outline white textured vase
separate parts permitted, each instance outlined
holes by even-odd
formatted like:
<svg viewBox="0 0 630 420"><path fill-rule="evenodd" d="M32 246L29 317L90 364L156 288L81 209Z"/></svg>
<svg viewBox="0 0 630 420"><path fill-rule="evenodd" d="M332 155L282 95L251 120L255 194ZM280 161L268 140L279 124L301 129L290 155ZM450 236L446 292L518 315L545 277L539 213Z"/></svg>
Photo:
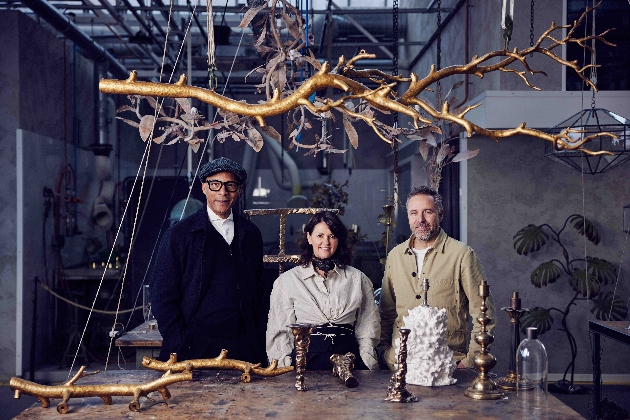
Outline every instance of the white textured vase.
<svg viewBox="0 0 630 420"><path fill-rule="evenodd" d="M405 327L411 330L407 343L408 352L407 359L407 368L406 383L425 386L439 386L455 384L456 380L452 376L457 364L453 361L453 352L448 348L446 334L447 319L446 310L423 306L419 306L409 311L408 316L403 317ZM396 344L396 354L400 345L398 338Z"/></svg>

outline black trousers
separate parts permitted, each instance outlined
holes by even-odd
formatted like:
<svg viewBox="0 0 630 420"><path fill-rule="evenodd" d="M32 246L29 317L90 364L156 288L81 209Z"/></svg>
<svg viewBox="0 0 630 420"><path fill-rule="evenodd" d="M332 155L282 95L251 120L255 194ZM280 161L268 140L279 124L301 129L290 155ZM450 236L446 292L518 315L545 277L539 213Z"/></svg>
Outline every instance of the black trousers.
<svg viewBox="0 0 630 420"><path fill-rule="evenodd" d="M334 354L339 354L343 355L349 352L353 353L355 356L354 366L355 370L366 370L368 369L360 357L359 348L354 331L354 326L350 324L326 324L328 325L317 326L310 337L310 345L306 356L307 362L306 370L332 370L332 364L329 357ZM295 348L292 353L293 366L295 364Z"/></svg>
<svg viewBox="0 0 630 420"><path fill-rule="evenodd" d="M191 324L187 330L184 339L177 349L178 360L184 360L210 358L214 358L220 355L222 348L228 351L227 358L255 363L264 362L255 356L250 338L243 329L231 330L210 327L206 325Z"/></svg>

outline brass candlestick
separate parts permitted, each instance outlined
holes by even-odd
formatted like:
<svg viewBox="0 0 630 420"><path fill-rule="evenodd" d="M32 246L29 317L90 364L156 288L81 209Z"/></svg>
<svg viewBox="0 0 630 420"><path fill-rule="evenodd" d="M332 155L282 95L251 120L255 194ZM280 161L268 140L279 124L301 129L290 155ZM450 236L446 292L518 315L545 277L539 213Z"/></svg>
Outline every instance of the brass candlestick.
<svg viewBox="0 0 630 420"><path fill-rule="evenodd" d="M354 368L354 361L356 356L353 353L349 352L344 355L336 354L331 355L330 360L333 365L333 375L339 377L344 383L348 388L353 388L358 386L358 379L352 375L352 371Z"/></svg>
<svg viewBox="0 0 630 420"><path fill-rule="evenodd" d="M421 305L426 307L430 306L428 304L428 297L429 283L429 279L424 277L422 285L423 291L423 302Z"/></svg>
<svg viewBox="0 0 630 420"><path fill-rule="evenodd" d="M292 324L287 327L291 328L293 334L295 338L295 351L296 381L295 386L298 391L305 391L309 389L304 383L304 373L306 369L306 356L310 342L310 335L315 327L315 325L305 324Z"/></svg>
<svg viewBox="0 0 630 420"><path fill-rule="evenodd" d="M529 309L521 308L521 300L519 297L518 292L514 291L511 299L510 300L510 306L502 308L508 315L510 317L511 327L510 359L508 374L496 381L497 385L502 389L509 391L516 391L517 387L516 369L515 364L516 354L517 348L520 342L520 336L519 331L520 319L524 313L529 312ZM530 381L521 381L518 385L519 389L531 389L533 385Z"/></svg>
<svg viewBox="0 0 630 420"><path fill-rule="evenodd" d="M412 402L416 402L419 400L413 394L406 389L406 381L407 365L406 361L407 357L407 340L411 329L401 328L400 330L400 346L398 358L398 370L392 375L388 389L388 394L384 401L405 403Z"/></svg>
<svg viewBox="0 0 630 420"><path fill-rule="evenodd" d="M489 286L485 280L479 285L479 295L482 299L481 312L477 319L482 328L480 333L477 334L474 339L481 347L480 352L474 357L473 362L476 369L480 372L471 385L465 392L465 396L473 399L486 400L500 399L504 396L502 391L498 389L496 384L488 375L489 371L496 365L496 358L488 352L487 348L494 340L493 336L487 332L486 326L492 321L486 313L488 309L486 303L486 299L489 295Z"/></svg>

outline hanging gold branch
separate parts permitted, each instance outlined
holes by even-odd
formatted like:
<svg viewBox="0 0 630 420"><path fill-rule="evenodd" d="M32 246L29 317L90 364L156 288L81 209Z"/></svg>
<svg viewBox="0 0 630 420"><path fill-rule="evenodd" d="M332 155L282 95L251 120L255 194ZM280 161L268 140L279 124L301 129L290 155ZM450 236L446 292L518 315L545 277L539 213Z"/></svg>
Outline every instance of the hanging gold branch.
<svg viewBox="0 0 630 420"><path fill-rule="evenodd" d="M231 359L227 359L227 350L223 349L218 357L205 359L195 359L178 362L176 353L172 353L168 361L164 362L145 356L143 358L142 365L147 368L158 371L165 371L180 372L185 370L189 365L191 369L215 369L238 370L242 372L241 381L248 383L251 379L251 374L267 377L276 376L293 371L295 367L291 366L278 368L278 362L275 358L267 368L261 368L260 363L254 364L243 361Z"/></svg>
<svg viewBox="0 0 630 420"><path fill-rule="evenodd" d="M517 127L503 130L489 130L472 123L465 115L480 104L475 104L455 113L451 111L448 100L435 106L419 96L432 85L450 76L470 74L483 78L485 74L500 71L517 74L530 89L541 90L530 83L528 76L545 73L530 67L526 57L532 53L541 54L576 72L587 85L596 91L596 86L584 75L584 71L595 65L579 66L577 62L564 60L554 52L558 46L575 43L589 50L588 41L595 40L615 46L604 38L610 29L600 34L579 38L572 36L588 14L601 4L588 8L574 24L558 26L553 22L534 45L521 51L496 50L480 57L475 56L468 64L447 67L438 71L432 66L428 75L420 80L413 72L408 78L387 75L377 70L356 70L355 65L360 59L376 57L363 51L348 61L342 56L332 70L327 62L320 66L312 56L302 56L297 50L304 40L303 25L298 13L284 0L272 0L271 13L282 15L282 21L295 40L283 42L275 19L271 19L271 35L264 30L256 44L261 46L266 38L276 41L276 49L267 47L266 52L270 52L266 66L262 71L268 101L257 104L236 101L210 90L186 85L186 78L183 74L175 84L164 84L138 81L134 71L126 81L102 79L98 87L103 93L180 98L195 98L220 109L232 119L222 124L227 129L231 123L248 132L250 145L259 151L263 142L255 136L253 128L254 121L261 127L266 127L266 118L298 110L301 117L292 119L298 122L290 137L292 144L312 149L309 154L321 150L337 151L326 138L316 137L316 143L311 146L296 142L297 134L311 126L303 113L307 110L319 118L333 118L331 111L341 112L344 117L344 126L349 134L356 133L350 122L363 121L385 142L399 141L398 136L427 143L427 128L445 121L461 126L469 137L476 133L496 140L521 134L527 135L551 142L556 150L578 150L591 155L611 154L606 151L592 151L583 145L599 136L618 137L608 132L597 133L576 141L568 134L579 132L568 128L557 134L551 134L527 127L523 123ZM285 60L308 63L319 71L299 84L288 76ZM386 113L395 112L406 115L413 120L411 128L395 128L382 123L374 112ZM310 100L315 92L330 88L343 91L341 99L321 98ZM353 78L367 79L378 84L378 88L370 89ZM407 90L399 96L395 89L403 82L409 82ZM248 12L240 26L246 26L256 15ZM567 28L567 35L557 40L552 34ZM508 66L519 62L524 70L517 70ZM283 6L282 14L275 9L280 2ZM496 64L486 64L496 58L502 58ZM248 137L235 134L235 140ZM271 129L274 138L279 138L276 131ZM356 113L353 101L359 101ZM353 135L353 147L359 143ZM543 47L544 41L551 41L550 45ZM432 120L420 113L425 112ZM259 4L257 11L263 9Z"/></svg>

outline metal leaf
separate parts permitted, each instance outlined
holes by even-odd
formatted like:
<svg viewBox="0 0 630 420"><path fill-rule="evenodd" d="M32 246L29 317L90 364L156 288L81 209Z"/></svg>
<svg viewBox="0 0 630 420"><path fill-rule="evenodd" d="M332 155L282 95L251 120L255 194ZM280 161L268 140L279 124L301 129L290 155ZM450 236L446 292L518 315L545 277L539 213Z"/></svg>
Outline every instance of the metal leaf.
<svg viewBox="0 0 630 420"><path fill-rule="evenodd" d="M539 265L534 271L531 276L531 283L537 288L546 287L548 284L553 283L561 277L562 271L560 267L558 267L554 261L549 261Z"/></svg>
<svg viewBox="0 0 630 420"><path fill-rule="evenodd" d="M587 257L587 261L589 274L595 277L599 283L606 285L610 282L614 282L616 278L617 271L615 266L611 263L605 260L594 257Z"/></svg>
<svg viewBox="0 0 630 420"><path fill-rule="evenodd" d="M346 114L343 114L343 124L349 140L352 146L356 149L358 148L358 137L357 133L355 129L350 122Z"/></svg>
<svg viewBox="0 0 630 420"><path fill-rule="evenodd" d="M591 311L599 320L614 321L612 320L625 320L628 314L628 308L626 301L611 291L609 291L603 294L592 300L593 304Z"/></svg>
<svg viewBox="0 0 630 420"><path fill-rule="evenodd" d="M191 102L189 98L175 98L176 101L181 107L186 114L190 114L191 112Z"/></svg>
<svg viewBox="0 0 630 420"><path fill-rule="evenodd" d="M139 129L140 135L143 141L147 140L153 129L155 123L155 119L153 115L146 115L141 118L139 125Z"/></svg>
<svg viewBox="0 0 630 420"><path fill-rule="evenodd" d="M480 149L475 149L477 150L466 150L459 153L453 158L451 162L453 163L455 162L464 161L474 157L478 154Z"/></svg>
<svg viewBox="0 0 630 420"><path fill-rule="evenodd" d="M300 35L299 30L297 24L294 19L289 16L285 12L281 13L282 18L289 32L294 38L296 40L300 39Z"/></svg>
<svg viewBox="0 0 630 420"><path fill-rule="evenodd" d="M519 255L528 255L528 253L538 251L545 245L547 240L549 237L540 227L531 224L524 228L523 228L516 233L513 238L514 242L514 247Z"/></svg>
<svg viewBox="0 0 630 420"><path fill-rule="evenodd" d="M262 127L259 127L259 131L260 130L265 134L275 140L279 143L281 144L281 135L271 126L266 126Z"/></svg>
<svg viewBox="0 0 630 420"><path fill-rule="evenodd" d="M587 219L580 215L572 215L569 220L570 224L582 235L586 237L589 241L596 245L600 242L600 236L598 231L596 227Z"/></svg>
<svg viewBox="0 0 630 420"><path fill-rule="evenodd" d="M534 327L538 328L538 333L541 335L550 330L552 326L553 322L553 318L551 315L550 310L540 307L534 307L528 312L524 314L520 321L521 331L525 334L528 327Z"/></svg>
<svg viewBox="0 0 630 420"><path fill-rule="evenodd" d="M424 161L426 162L427 160L430 147L426 141L421 141L419 145L419 150Z"/></svg>
<svg viewBox="0 0 630 420"><path fill-rule="evenodd" d="M263 145L263 139L260 133L254 128L249 128L247 131L247 138L246 140L249 145L257 152L258 152L262 149Z"/></svg>
<svg viewBox="0 0 630 420"><path fill-rule="evenodd" d="M572 274L569 280L570 285L574 291L580 293L583 297L592 296L596 296L600 291L600 284L598 280L594 275L588 274L583 270L576 269Z"/></svg>
<svg viewBox="0 0 630 420"><path fill-rule="evenodd" d="M267 5L266 1L264 4L258 7L250 8L245 14L241 22L238 27L239 28L244 28L248 26L251 21L256 15L258 12L267 6Z"/></svg>

